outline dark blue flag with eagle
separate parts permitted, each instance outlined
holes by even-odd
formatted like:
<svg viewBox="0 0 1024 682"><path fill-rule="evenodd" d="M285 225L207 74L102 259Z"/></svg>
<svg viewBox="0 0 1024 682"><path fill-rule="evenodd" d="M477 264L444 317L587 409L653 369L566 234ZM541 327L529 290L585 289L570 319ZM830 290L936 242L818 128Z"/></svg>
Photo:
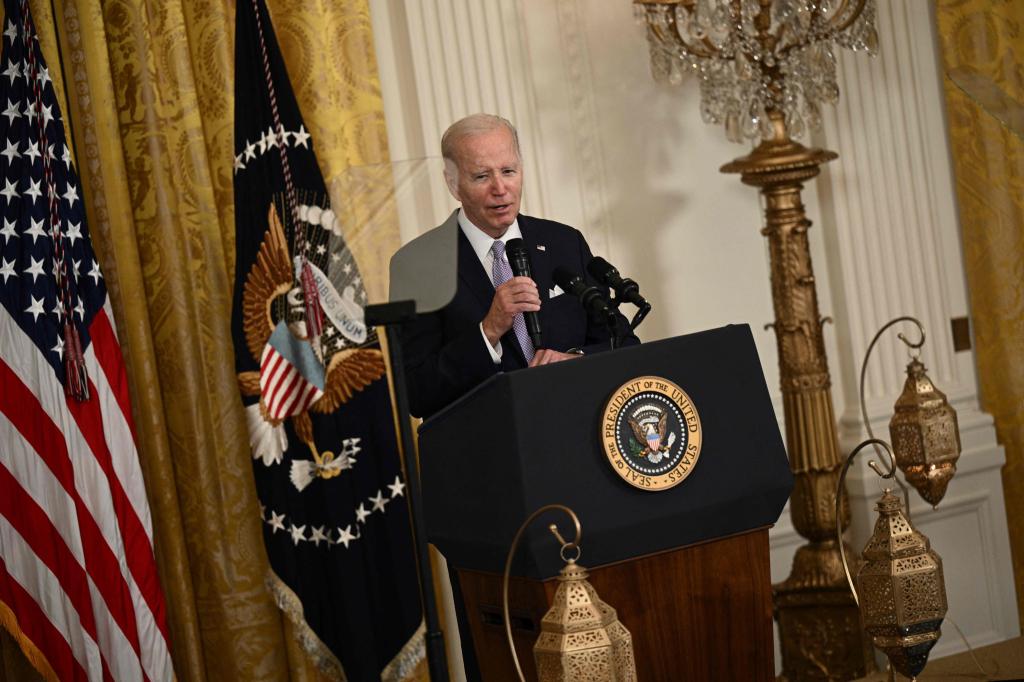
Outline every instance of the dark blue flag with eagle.
<svg viewBox="0 0 1024 682"><path fill-rule="evenodd" d="M237 377L246 413L265 543L271 569L268 584L279 604L297 626L303 644L324 671L337 680L402 680L424 657L422 619L406 497L382 352L374 329L364 324L366 295L358 267L344 239L344 225L332 209L314 151L287 76L264 0L239 0L236 16L234 166L236 265L232 323Z"/></svg>

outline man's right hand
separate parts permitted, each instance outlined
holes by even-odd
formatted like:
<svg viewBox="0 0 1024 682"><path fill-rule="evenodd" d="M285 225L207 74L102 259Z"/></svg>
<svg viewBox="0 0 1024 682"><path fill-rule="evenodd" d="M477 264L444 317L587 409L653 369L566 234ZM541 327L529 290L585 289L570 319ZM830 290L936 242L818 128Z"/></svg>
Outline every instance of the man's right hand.
<svg viewBox="0 0 1024 682"><path fill-rule="evenodd" d="M531 278L522 276L512 278L496 288L490 309L482 322L483 331L492 346L497 346L501 337L511 329L515 315L519 313L540 311L540 300L537 286Z"/></svg>

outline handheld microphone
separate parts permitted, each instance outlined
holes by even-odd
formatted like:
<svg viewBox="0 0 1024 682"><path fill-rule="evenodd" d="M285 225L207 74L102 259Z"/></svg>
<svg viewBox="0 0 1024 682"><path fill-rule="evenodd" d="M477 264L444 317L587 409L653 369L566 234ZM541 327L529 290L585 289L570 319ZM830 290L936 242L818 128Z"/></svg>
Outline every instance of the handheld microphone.
<svg viewBox="0 0 1024 682"><path fill-rule="evenodd" d="M586 311L600 319L607 319L611 317L612 311L609 302L601 290L587 283L582 276L562 267L556 267L552 275L553 281L566 292L578 298Z"/></svg>
<svg viewBox="0 0 1024 682"><path fill-rule="evenodd" d="M593 257L586 266L588 273L601 283L613 289L619 299L632 303L640 309L649 304L639 292L639 285L634 281L628 278L622 278L616 268L603 258L599 257Z"/></svg>
<svg viewBox="0 0 1024 682"><path fill-rule="evenodd" d="M505 251L511 269L514 276L532 277L532 269L528 251L522 239L516 238L507 241L505 245ZM535 349L542 348L542 338L539 317L537 312L530 311L522 313L532 343Z"/></svg>

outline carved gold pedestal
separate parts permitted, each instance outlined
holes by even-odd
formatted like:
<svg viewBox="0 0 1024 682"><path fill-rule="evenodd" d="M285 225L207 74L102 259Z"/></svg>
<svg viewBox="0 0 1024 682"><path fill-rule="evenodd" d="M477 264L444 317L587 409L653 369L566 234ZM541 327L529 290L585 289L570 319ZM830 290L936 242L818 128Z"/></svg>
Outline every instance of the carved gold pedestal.
<svg viewBox="0 0 1024 682"><path fill-rule="evenodd" d="M807 234L811 223L806 217L800 194L803 182L818 175L820 165L838 157L831 151L807 148L789 139L781 114L769 112L776 135L762 142L749 154L721 167L723 173L740 173L742 182L760 188L765 208L765 226L762 231L769 241L772 293L783 399L787 449L796 484L789 504L795 529L810 542L798 549L789 578L774 587L775 614L782 642L782 670L786 680L847 680L857 678L874 669L870 645L861 628L857 607L848 589L835 538L834 496L841 465L822 330L824 319L820 318ZM841 512L843 529L849 524L849 508L844 504Z"/></svg>

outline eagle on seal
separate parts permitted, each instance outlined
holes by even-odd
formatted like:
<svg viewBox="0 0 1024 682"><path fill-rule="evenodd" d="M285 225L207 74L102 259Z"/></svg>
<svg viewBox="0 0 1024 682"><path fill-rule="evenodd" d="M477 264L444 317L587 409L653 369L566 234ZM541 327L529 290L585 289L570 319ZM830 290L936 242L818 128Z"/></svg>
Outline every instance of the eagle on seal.
<svg viewBox="0 0 1024 682"><path fill-rule="evenodd" d="M667 425L667 413L662 413L656 428L652 422L646 422L642 424L632 417L627 420L637 441L641 446L645 446L648 452L645 456L661 459L661 455L671 447L666 443Z"/></svg>

